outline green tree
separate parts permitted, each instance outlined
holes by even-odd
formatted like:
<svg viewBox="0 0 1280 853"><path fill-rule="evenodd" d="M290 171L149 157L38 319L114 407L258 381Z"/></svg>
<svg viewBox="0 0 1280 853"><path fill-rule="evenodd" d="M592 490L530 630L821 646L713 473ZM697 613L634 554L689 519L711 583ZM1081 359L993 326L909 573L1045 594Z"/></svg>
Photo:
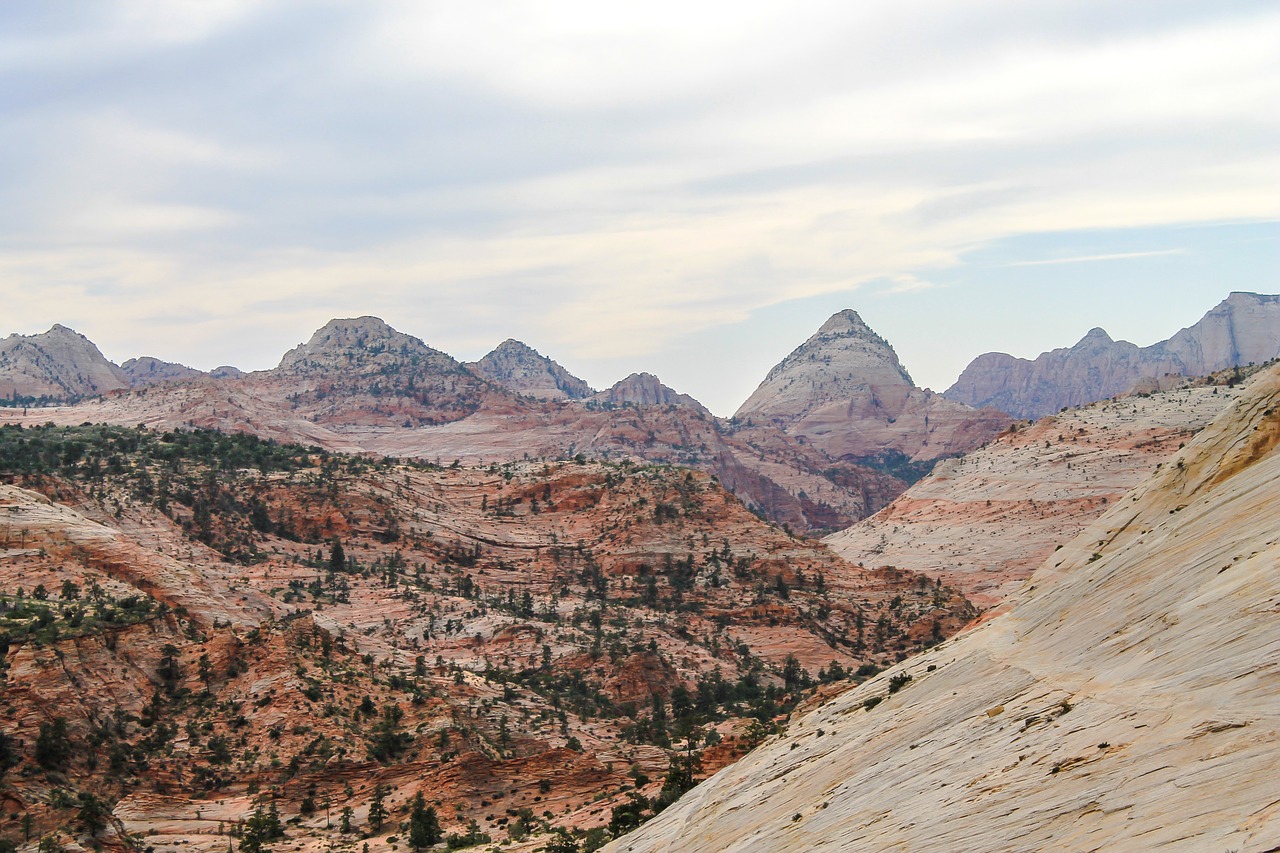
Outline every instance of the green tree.
<svg viewBox="0 0 1280 853"><path fill-rule="evenodd" d="M377 784L375 788L371 799L368 814L369 825L375 834L379 831L388 816L388 812L384 804L385 797L390 792L385 784Z"/></svg>
<svg viewBox="0 0 1280 853"><path fill-rule="evenodd" d="M52 721L41 724L35 745L35 759L40 766L47 770L64 770L70 762L73 751L66 720L62 717L55 717Z"/></svg>
<svg viewBox="0 0 1280 853"><path fill-rule="evenodd" d="M77 817L87 833L91 836L97 836L107 825L109 811L104 803L96 796L91 793L81 792L78 796L80 804Z"/></svg>
<svg viewBox="0 0 1280 853"><path fill-rule="evenodd" d="M410 846L415 850L421 850L432 846L441 840L441 831L437 816L434 808L426 805L421 790L415 794L410 813L408 839Z"/></svg>
<svg viewBox="0 0 1280 853"><path fill-rule="evenodd" d="M335 572L342 572L346 570L347 566L347 562L344 550L340 540L336 536L332 542L328 563L329 569Z"/></svg>

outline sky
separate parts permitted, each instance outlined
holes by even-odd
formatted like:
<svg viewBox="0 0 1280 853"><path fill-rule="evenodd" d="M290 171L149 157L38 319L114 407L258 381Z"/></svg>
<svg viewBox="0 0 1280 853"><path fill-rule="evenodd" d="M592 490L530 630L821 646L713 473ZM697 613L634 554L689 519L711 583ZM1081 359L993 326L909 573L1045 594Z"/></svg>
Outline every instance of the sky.
<svg viewBox="0 0 1280 853"><path fill-rule="evenodd" d="M1280 3L1215 0L1008 0L816 0L705 2L200 0L6 0L0 9L0 333L36 334L59 322L85 334L116 362L145 354L198 367L268 368L330 318L372 314L462 360L475 360L508 336L524 341L600 388L643 369L728 416L776 363L836 311L851 307L892 344L918 385L944 390L974 356L992 349L1026 357L1077 341L1093 326L1145 346L1191 324L1233 290L1280 292Z"/></svg>

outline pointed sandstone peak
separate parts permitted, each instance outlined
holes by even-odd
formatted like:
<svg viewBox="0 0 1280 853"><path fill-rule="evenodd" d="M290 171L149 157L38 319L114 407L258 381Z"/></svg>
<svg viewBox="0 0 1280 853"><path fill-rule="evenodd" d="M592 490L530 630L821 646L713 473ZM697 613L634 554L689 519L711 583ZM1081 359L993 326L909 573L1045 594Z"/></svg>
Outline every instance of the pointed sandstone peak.
<svg viewBox="0 0 1280 853"><path fill-rule="evenodd" d="M570 373L559 364L520 341L508 339L478 361L467 365L477 374L514 392L545 400L582 399L596 393L586 382Z"/></svg>
<svg viewBox="0 0 1280 853"><path fill-rule="evenodd" d="M28 336L14 334L0 341L0 395L60 399L69 399L127 388L130 382L122 370L104 357L95 344L83 335L61 324L54 324L47 333Z"/></svg>
<svg viewBox="0 0 1280 853"><path fill-rule="evenodd" d="M772 369L758 388L736 413L738 417L762 416L787 422L803 416L816 407L838 399L846 399L871 387L894 393L915 387L889 343L874 332L854 310L846 309L830 317L815 334Z"/></svg>
<svg viewBox="0 0 1280 853"><path fill-rule="evenodd" d="M890 344L872 330L854 310L844 310L829 318L814 335L779 363L735 414L737 418L754 422L767 421L801 437L833 457L867 458L899 453L921 461L963 452L982 444L1006 426L1009 420L998 412L977 412L916 387Z"/></svg>

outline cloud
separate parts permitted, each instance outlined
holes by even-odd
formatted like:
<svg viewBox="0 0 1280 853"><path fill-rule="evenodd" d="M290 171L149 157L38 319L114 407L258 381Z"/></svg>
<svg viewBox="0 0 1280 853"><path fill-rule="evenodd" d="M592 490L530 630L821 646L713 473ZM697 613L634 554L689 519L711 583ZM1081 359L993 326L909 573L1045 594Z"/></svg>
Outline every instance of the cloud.
<svg viewBox="0 0 1280 853"><path fill-rule="evenodd" d="M259 367L334 314L377 313L442 347L474 348L523 328L550 354L581 359L646 358L690 333L741 321L770 306L834 294L881 293L886 300L917 298L979 248L1021 234L1277 218L1279 191L1280 11L1269 3L1116 2L774 2L618 4L573 2L315 4L286 1L177 4L138 0L103 4L76 16L39 3L0 7L0 126L10 167L0 177L0 279L11 324L21 329L69 321L126 357L158 334L145 318L170 317L172 357L196 363L242 361L226 344L252 324ZM1074 261L1154 256L1141 246L1059 259L1014 259L1027 273Z"/></svg>

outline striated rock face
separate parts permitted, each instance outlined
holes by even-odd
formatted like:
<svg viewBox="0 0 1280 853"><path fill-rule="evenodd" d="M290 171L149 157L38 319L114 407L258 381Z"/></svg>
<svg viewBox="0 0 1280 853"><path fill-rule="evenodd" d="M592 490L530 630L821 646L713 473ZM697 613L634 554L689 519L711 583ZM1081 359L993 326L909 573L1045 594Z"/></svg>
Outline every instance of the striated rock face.
<svg viewBox="0 0 1280 853"><path fill-rule="evenodd" d="M1273 757L1280 730L1275 680L1280 549L1275 527L1280 501L1280 367L1257 378L1242 399L1151 477L1046 562L1004 612L960 636L898 666L795 721L787 732L689 793L660 817L605 849L619 851L1018 850L1271 850L1280 846Z"/></svg>
<svg viewBox="0 0 1280 853"><path fill-rule="evenodd" d="M85 337L62 325L55 324L48 332L30 336L14 334L0 341L0 396L67 399L100 394L129 387L129 379L122 370L105 358L94 344Z"/></svg>
<svg viewBox="0 0 1280 853"><path fill-rule="evenodd" d="M678 393L664 384L654 375L647 373L633 373L610 388L595 395L591 399L596 402L624 406L663 406L672 405L692 408L709 416L710 414L700 402L688 395Z"/></svg>
<svg viewBox="0 0 1280 853"><path fill-rule="evenodd" d="M1126 341L1114 341L1101 328L1092 329L1076 346L1048 351L1033 361L995 352L977 357L945 393L947 398L975 406L991 406L1024 418L1036 418L1059 410L1122 394L1141 381L1156 379L1164 375L1198 376L1239 365L1260 364L1280 356L1280 296L1237 292L1232 294L1192 326L1182 330L1169 339L1142 349Z"/></svg>
<svg viewBox="0 0 1280 853"><path fill-rule="evenodd" d="M203 376L204 372L176 363L163 361L150 356L128 359L120 366L127 378L131 387L143 387L167 382L184 381Z"/></svg>
<svg viewBox="0 0 1280 853"><path fill-rule="evenodd" d="M800 436L833 457L870 457L896 451L918 461L959 454L978 446L1008 426L1009 419L999 411L973 409L916 387L888 342L871 330L854 310L845 310L831 317L818 332L776 366L734 416L740 420L772 422L794 436Z"/></svg>
<svg viewBox="0 0 1280 853"><path fill-rule="evenodd" d="M1093 404L1042 419L1031 426L1003 433L987 445L959 459L945 461L880 512L824 540L848 560L874 567L890 565L923 573L961 590L979 607L992 607L1014 593L1054 549L1072 539L1238 398L1241 388L1204 384L1192 387L1184 378L1179 389Z"/></svg>
<svg viewBox="0 0 1280 853"><path fill-rule="evenodd" d="M511 391L544 400L582 399L596 393L586 382L571 374L559 364L519 341L508 339L480 360L467 366L481 376Z"/></svg>

